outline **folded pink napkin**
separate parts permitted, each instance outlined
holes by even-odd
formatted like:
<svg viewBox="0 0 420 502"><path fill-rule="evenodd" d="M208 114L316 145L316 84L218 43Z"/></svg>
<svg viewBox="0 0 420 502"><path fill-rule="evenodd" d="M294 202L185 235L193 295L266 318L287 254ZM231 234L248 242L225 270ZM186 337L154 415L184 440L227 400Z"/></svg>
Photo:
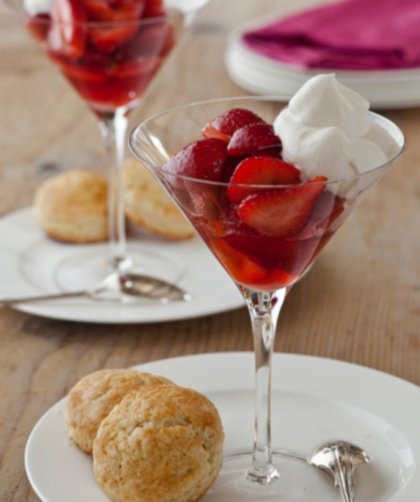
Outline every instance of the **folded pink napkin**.
<svg viewBox="0 0 420 502"><path fill-rule="evenodd" d="M396 68L408 68L420 66L420 0L349 0L313 9L267 26L244 34L243 39L248 48L271 59L308 68L319 68L357 70L374 70Z"/></svg>

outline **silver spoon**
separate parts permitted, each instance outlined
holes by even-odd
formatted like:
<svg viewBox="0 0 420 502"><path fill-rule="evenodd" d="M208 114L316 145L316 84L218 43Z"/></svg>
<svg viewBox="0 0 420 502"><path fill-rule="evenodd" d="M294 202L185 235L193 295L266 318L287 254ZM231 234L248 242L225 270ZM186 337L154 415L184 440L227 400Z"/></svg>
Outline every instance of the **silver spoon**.
<svg viewBox="0 0 420 502"><path fill-rule="evenodd" d="M335 482L335 486L339 488L343 502L354 502L354 471L356 467L370 462L371 460L368 454L362 449L348 442L335 440L328 442L317 447L312 454L308 456L307 460L309 464L316 467L333 476Z"/></svg>
<svg viewBox="0 0 420 502"><path fill-rule="evenodd" d="M16 298L0 299L0 307L16 305L17 304L50 300L81 297L97 298L101 293L110 292L121 292L126 295L140 297L144 297L159 300L164 303L172 301L187 301L191 300L191 296L179 287L158 279L134 273L127 273L121 277L116 273L113 273L105 278L104 280L92 288L85 290L63 293L56 293L44 295Z"/></svg>

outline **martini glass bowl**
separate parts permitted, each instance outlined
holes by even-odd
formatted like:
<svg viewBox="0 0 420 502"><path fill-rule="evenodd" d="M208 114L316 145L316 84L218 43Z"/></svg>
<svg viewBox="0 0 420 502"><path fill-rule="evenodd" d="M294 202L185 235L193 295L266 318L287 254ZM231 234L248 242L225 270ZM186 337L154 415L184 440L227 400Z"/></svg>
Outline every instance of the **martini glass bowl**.
<svg viewBox="0 0 420 502"><path fill-rule="evenodd" d="M101 280L108 273L118 271L121 275L133 268L148 276L170 267L171 263L162 264L163 257L155 258L134 247L127 253L122 174L128 117L130 111L140 103L146 90L181 37L186 26L190 24L206 0L196 2L153 0L58 0L35 2L16 0L5 0L6 5L23 20L29 33L97 117L107 156L108 174L108 210L109 244L108 259L103 245L92 246L89 250L76 248L71 257L62 261L53 272L55 282L63 289L76 289L89 287ZM43 7L47 12L36 12L34 5L38 10Z"/></svg>
<svg viewBox="0 0 420 502"><path fill-rule="evenodd" d="M255 399L255 445L226 455L219 479L205 498L219 502L267 500L287 502L298 501L325 502L335 500L335 492L325 494L325 485L300 456L271 446L270 402L271 360L277 321L288 289L300 278L327 243L369 190L383 175L404 149L404 136L398 127L388 120L374 113L369 113L369 120L386 129L396 142L394 155L387 163L362 174L343 179L327 180L321 177L319 181L302 183L291 189L291 185L235 185L178 175L165 169L165 163L176 153L192 142L203 138L201 132L202 127L222 113L233 108L245 108L251 110L269 123L273 123L281 108L270 96L213 100L180 107L154 116L141 123L131 134L130 146L134 154L149 168L193 225L206 244L229 274L242 293L249 311L254 341L256 382ZM294 208L285 206L255 226L244 224L240 201L273 198L289 190L310 191L316 200L306 221L291 235L281 231L273 235L273 223L286 221Z"/></svg>

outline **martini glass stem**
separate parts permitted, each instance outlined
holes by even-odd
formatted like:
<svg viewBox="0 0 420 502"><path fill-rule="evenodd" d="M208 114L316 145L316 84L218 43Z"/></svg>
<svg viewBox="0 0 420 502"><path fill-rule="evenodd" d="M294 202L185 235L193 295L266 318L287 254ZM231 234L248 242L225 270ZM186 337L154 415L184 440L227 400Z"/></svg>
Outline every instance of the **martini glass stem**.
<svg viewBox="0 0 420 502"><path fill-rule="evenodd" d="M101 114L99 123L106 151L109 171L108 180L108 217L110 252L110 263L113 269L122 274L130 267L131 261L127 254L124 207L122 170L124 161L125 145L125 140L127 128L127 110L124 106L112 112L105 112Z"/></svg>
<svg viewBox="0 0 420 502"><path fill-rule="evenodd" d="M259 292L243 289L242 291L248 307L252 325L254 342L256 381L255 392L255 434L252 463L247 472L247 480L262 485L267 485L277 480L280 475L272 463L271 440L271 372L273 347L278 317L286 295L286 288L275 292Z"/></svg>

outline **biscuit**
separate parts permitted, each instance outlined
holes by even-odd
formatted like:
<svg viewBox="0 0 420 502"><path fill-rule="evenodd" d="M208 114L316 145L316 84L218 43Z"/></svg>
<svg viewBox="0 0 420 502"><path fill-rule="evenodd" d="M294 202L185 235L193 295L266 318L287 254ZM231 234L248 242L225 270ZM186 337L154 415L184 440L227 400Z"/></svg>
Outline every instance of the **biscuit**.
<svg viewBox="0 0 420 502"><path fill-rule="evenodd" d="M108 237L107 206L107 181L102 176L85 170L75 169L59 175L44 182L37 191L35 198L36 213L47 235L61 241L73 243L90 243L106 241Z"/></svg>
<svg viewBox="0 0 420 502"><path fill-rule="evenodd" d="M151 173L137 160L133 158L125 162L123 171L124 187L125 215L128 219L152 232L167 238L178 240L188 239L195 235L194 229L165 191Z"/></svg>
<svg viewBox="0 0 420 502"><path fill-rule="evenodd" d="M132 369L109 369L95 372L86 376L73 387L69 394L65 420L67 433L77 446L87 453L92 453L93 442L102 420L107 417L113 408L117 404L128 394L134 390L147 385L156 385L160 384L173 385L171 381L163 377L154 376L147 373L141 373Z"/></svg>
<svg viewBox="0 0 420 502"><path fill-rule="evenodd" d="M94 474L100 486L111 499L118 502L193 502L205 494L218 475L222 464L224 434L217 409L205 396L193 390L175 386L160 385L144 387L126 396L112 411L102 423L94 443L93 455L94 463Z"/></svg>

